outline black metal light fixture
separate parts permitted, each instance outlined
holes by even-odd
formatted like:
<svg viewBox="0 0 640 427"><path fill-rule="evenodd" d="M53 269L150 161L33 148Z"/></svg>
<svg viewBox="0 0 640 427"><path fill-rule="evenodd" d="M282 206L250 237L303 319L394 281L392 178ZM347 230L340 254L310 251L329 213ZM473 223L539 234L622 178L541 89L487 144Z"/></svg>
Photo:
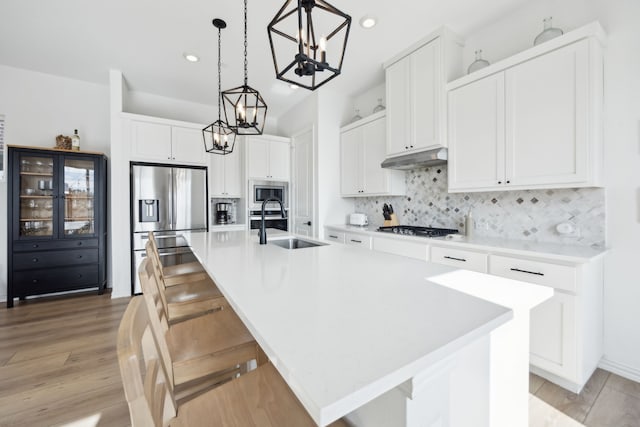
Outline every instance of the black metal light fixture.
<svg viewBox="0 0 640 427"><path fill-rule="evenodd" d="M221 120L221 112L222 108L221 103L222 98L221 91L221 30L226 28L227 24L224 20L216 18L212 22L214 26L218 29L218 120L205 127L202 131L206 151L210 153L224 155L231 153L234 150L236 135L226 121Z"/></svg>
<svg viewBox="0 0 640 427"><path fill-rule="evenodd" d="M351 17L323 0L287 0L267 27L269 38L277 79L311 90L317 89L340 74L342 68L351 22Z"/></svg>
<svg viewBox="0 0 640 427"><path fill-rule="evenodd" d="M259 92L248 85L247 34L247 0L244 0L244 85L231 89L222 92L226 120L233 132L238 135L261 135L266 121L267 105Z"/></svg>

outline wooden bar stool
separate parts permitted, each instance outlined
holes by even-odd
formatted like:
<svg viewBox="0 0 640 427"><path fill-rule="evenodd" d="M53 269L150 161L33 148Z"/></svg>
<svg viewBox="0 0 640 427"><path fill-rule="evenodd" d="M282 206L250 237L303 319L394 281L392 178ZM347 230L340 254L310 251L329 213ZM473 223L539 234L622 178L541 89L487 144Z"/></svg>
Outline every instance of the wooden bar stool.
<svg viewBox="0 0 640 427"><path fill-rule="evenodd" d="M192 317L202 315L210 312L228 307L228 303L213 281L209 278L197 281L190 281L169 287L166 286L156 258L153 254L153 249L150 242L147 242L146 247L148 264L145 265L145 275L153 274L160 285L160 294L167 309L167 314L168 322L172 324Z"/></svg>
<svg viewBox="0 0 640 427"><path fill-rule="evenodd" d="M252 336L233 310L229 308L190 319L170 325L167 316L167 308L163 300L158 284L147 259L141 263L139 272L143 295L149 314L152 328L159 341L161 358L173 385L177 386L205 379L237 366L244 366L250 361L254 359L256 343Z"/></svg>
<svg viewBox="0 0 640 427"><path fill-rule="evenodd" d="M168 266L163 266L160 258L156 240L153 232L149 230L148 237L148 243L150 243L152 248L152 252L159 267L166 287L195 281L210 280L203 266L198 261Z"/></svg>
<svg viewBox="0 0 640 427"><path fill-rule="evenodd" d="M272 364L266 361L258 347L254 347L258 368L238 378L206 392L181 405L177 404L171 381L160 358L162 337L154 336L150 314L141 297L135 297L130 302L120 324L117 343L118 359L131 421L133 427L156 427L163 426L188 427L209 426L244 427L311 427L315 424ZM348 426L345 422L338 420L331 427Z"/></svg>

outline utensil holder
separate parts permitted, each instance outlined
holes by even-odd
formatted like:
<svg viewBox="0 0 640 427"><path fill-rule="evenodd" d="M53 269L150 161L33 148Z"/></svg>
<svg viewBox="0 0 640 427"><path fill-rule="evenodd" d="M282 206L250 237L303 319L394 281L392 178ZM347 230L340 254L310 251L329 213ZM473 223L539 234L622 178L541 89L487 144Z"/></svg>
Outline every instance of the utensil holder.
<svg viewBox="0 0 640 427"><path fill-rule="evenodd" d="M398 226L399 224L397 217L395 213L391 214L390 215L391 220L385 220L383 224L383 226L387 227L388 226Z"/></svg>

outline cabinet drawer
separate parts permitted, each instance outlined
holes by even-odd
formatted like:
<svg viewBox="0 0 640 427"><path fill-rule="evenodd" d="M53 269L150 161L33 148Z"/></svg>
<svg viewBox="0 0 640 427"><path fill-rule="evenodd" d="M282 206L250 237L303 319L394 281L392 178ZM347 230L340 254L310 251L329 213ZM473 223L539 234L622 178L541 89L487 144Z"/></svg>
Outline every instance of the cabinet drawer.
<svg viewBox="0 0 640 427"><path fill-rule="evenodd" d="M488 269L487 264L488 254L477 252L445 247L432 246L431 251L431 262L457 267L464 269L483 273L487 273Z"/></svg>
<svg viewBox="0 0 640 427"><path fill-rule="evenodd" d="M99 266L97 265L85 265L74 267L69 267L45 269L37 269L25 271L14 272L12 276L12 284L15 295L24 295L48 293L78 288L94 284L99 286Z"/></svg>
<svg viewBox="0 0 640 427"><path fill-rule="evenodd" d="M576 268L557 264L493 255L490 256L490 273L496 275L552 287L556 289L573 292L576 292Z"/></svg>
<svg viewBox="0 0 640 427"><path fill-rule="evenodd" d="M332 230L326 230L325 237L327 240L336 242L337 243L345 243L345 232L341 232Z"/></svg>
<svg viewBox="0 0 640 427"><path fill-rule="evenodd" d="M90 247L98 247L98 239L69 239L67 240L35 241L14 243L13 248L14 252L38 251L41 250L68 249Z"/></svg>
<svg viewBox="0 0 640 427"><path fill-rule="evenodd" d="M21 253L15 254L13 258L13 269L17 270L63 266L68 265L81 264L98 263L98 249L74 249L76 250L54 251L48 251Z"/></svg>
<svg viewBox="0 0 640 427"><path fill-rule="evenodd" d="M359 246L368 249L372 249L372 238L369 236L359 234L345 233L345 243L349 245Z"/></svg>
<svg viewBox="0 0 640 427"><path fill-rule="evenodd" d="M428 261L428 245L420 243L408 241L401 241L397 239L380 238L376 237L373 241L373 249L379 251L398 255L417 259L424 261Z"/></svg>

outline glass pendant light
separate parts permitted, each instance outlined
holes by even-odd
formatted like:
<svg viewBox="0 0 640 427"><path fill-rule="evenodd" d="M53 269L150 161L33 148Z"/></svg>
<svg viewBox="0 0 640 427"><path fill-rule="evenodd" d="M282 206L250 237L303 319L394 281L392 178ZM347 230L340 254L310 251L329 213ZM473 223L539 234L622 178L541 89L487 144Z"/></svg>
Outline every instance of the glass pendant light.
<svg viewBox="0 0 640 427"><path fill-rule="evenodd" d="M563 35L563 30L556 28L552 28L552 17L549 17L543 20L544 30L535 38L534 42L534 46L552 39L557 37Z"/></svg>
<svg viewBox="0 0 640 427"><path fill-rule="evenodd" d="M259 92L248 85L247 34L247 0L244 0L244 85L235 88L223 91L222 94L224 105L225 117L229 126L236 135L261 135L266 121L267 105Z"/></svg>
<svg viewBox="0 0 640 427"><path fill-rule="evenodd" d="M272 55L277 79L311 90L315 90L340 74L342 68L351 22L351 17L323 0L287 0L267 27Z"/></svg>
<svg viewBox="0 0 640 427"><path fill-rule="evenodd" d="M221 109L222 111L221 101L222 97L221 92L221 29L226 28L226 21L217 18L212 21L214 26L218 29L218 114L218 120L205 127L202 131L206 151L210 153L224 155L231 153L234 150L236 135L226 121L221 120Z"/></svg>
<svg viewBox="0 0 640 427"><path fill-rule="evenodd" d="M469 65L468 70L467 69L468 74L477 71L490 65L490 64L487 60L483 59L482 58L482 50L476 50L475 53L475 61Z"/></svg>

